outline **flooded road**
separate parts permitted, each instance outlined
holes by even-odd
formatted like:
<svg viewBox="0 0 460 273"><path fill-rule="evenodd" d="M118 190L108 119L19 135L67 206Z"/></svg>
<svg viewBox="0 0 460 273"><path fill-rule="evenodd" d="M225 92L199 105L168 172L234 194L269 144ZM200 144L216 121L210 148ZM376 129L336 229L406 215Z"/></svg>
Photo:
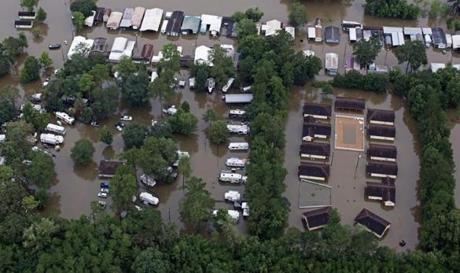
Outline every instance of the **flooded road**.
<svg viewBox="0 0 460 273"><path fill-rule="evenodd" d="M365 179L364 174L365 160L359 161L355 176L356 153L345 151L334 152L334 163L330 178L332 205L339 208L344 223L350 224L361 208L368 208L391 222L392 228L382 243L396 248L398 240L404 239L407 243L406 247L413 248L417 242L415 214L418 173L418 157L413 135L413 123L398 98L390 96L383 97L360 92L352 93L347 90L346 94L366 98L367 106L396 110L397 138L396 143L398 147L400 175L397 182L397 204L395 208L387 211L381 208L380 204L364 201L363 190ZM111 149L97 140L97 129L79 124L72 128L68 128L64 146L55 159L58 183L50 189L52 195L49 213L57 213L66 218L76 218L90 212L90 202L96 199L100 181L97 177L96 166L101 159L115 157L123 151L123 141L120 134L116 134ZM217 177L227 157L232 156L223 145L219 147L210 145L205 134L208 125L201 117L207 109L212 108L222 115L228 110L220 98L220 94L208 95L195 93L185 89L178 89L175 103L188 100L192 112L199 118L198 129L194 137L177 137L179 149L190 152L193 175L203 178L214 199L222 201L224 192L230 188L243 192L243 186L220 185L217 181ZM277 19L287 23L288 9L286 0L237 0L231 1L217 0L160 0L153 2L145 0L122 1L118 0L99 0L98 5L121 11L128 6L160 7L166 11L182 10L188 15L198 15L205 13L220 15L230 15L234 12L257 6L265 13L261 21ZM301 228L300 215L302 210L298 209L299 187L297 176L298 152L302 122L301 107L304 101L328 101L311 88L306 91L294 91L291 97L286 132L287 144L285 152L285 166L288 171L285 194L291 202L290 225ZM69 0L40 0L40 5L49 13L40 39L34 39L30 32L26 31L29 42L28 53L35 56L46 50L52 59L56 68L62 67L69 46L56 51L48 51L48 44L72 40L74 35L69 10ZM362 21L364 25L381 26L445 26L445 22L437 22L423 17L417 21L405 21L364 16L362 4L365 0L353 1L306 1L310 24L317 17L323 18L323 26L338 25L342 19ZM144 43L153 43L155 53L164 45L171 42L183 47L183 55L193 55L196 45L212 46L216 43L235 43L228 38L211 39L206 35L176 38L130 31L107 31L105 27L99 26L80 33L90 38L106 37L110 46L115 37L122 36L138 41L138 48ZM179 202L183 196L182 180L180 177L173 185L160 185L153 190L160 198L160 209L164 219L181 225L178 212ZM334 46L308 42L304 34L297 33L296 49L312 49L321 60L328 51L339 54L339 70L343 72L343 59L353 53L346 33L341 33L341 43ZM86 136L95 142L94 164L84 169L75 169L70 158L70 150L76 141ZM3 0L2 3L6 8L0 10L0 38L17 35L13 22L20 7L17 0ZM159 119L161 115L160 103L152 98L150 107L137 110L120 109L134 117L134 121L149 124L152 118ZM459 56L449 51L445 54L431 48L427 50L429 61L460 63ZM40 83L24 86L18 85L16 77L7 77L0 80L0 86L11 85L18 86L21 95L32 93L40 89ZM397 60L391 51L381 50L376 60L376 64L397 65ZM459 162L460 126L453 128L451 139L455 150L455 160ZM114 119L107 121L107 126L113 129ZM216 207L230 207L223 203L217 203ZM239 229L244 230L244 221L240 221ZM460 191L457 186L457 200L459 205ZM322 74L319 79L330 79ZM460 181L459 173L457 169L457 181ZM182 71L185 79L188 72Z"/></svg>

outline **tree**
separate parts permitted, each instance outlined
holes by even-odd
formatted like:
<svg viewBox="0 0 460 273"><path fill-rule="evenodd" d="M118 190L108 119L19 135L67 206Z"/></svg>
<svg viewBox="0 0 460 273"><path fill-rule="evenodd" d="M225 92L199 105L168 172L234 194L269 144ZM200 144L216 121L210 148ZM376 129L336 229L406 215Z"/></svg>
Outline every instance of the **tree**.
<svg viewBox="0 0 460 273"><path fill-rule="evenodd" d="M378 41L375 39L371 39L368 41L361 39L361 40L353 45L353 54L356 58L361 67L363 67L367 70L369 66L369 65L373 63L380 50L380 46Z"/></svg>
<svg viewBox="0 0 460 273"><path fill-rule="evenodd" d="M100 141L101 141L108 145L111 145L113 141L113 136L110 130L105 126L103 127L102 127L99 133L99 137Z"/></svg>
<svg viewBox="0 0 460 273"><path fill-rule="evenodd" d="M136 74L129 75L122 85L121 91L123 100L125 100L129 105L134 107L138 107L146 105L149 101L150 95L149 88L149 78L147 74L143 69Z"/></svg>
<svg viewBox="0 0 460 273"><path fill-rule="evenodd" d="M53 239L53 234L58 231L58 227L54 221L47 218L41 218L40 220L34 223L28 228L24 232L24 247L29 249L40 250L45 248Z"/></svg>
<svg viewBox="0 0 460 273"><path fill-rule="evenodd" d="M139 70L138 66L134 63L132 59L127 57L128 56L123 56L120 61L116 66L115 69L119 74L119 78L122 80L126 80L131 74L135 74Z"/></svg>
<svg viewBox="0 0 460 273"><path fill-rule="evenodd" d="M258 33L257 32L257 29L256 24L252 20L245 18L244 18L240 20L236 26L236 30L237 36L241 39L247 36Z"/></svg>
<svg viewBox="0 0 460 273"><path fill-rule="evenodd" d="M10 61L8 57L3 55L0 49L0 77L3 77L9 74L11 66Z"/></svg>
<svg viewBox="0 0 460 273"><path fill-rule="evenodd" d="M82 13L77 11L72 13L72 21L76 29L77 34L79 32L80 32L84 25L85 17L86 16Z"/></svg>
<svg viewBox="0 0 460 273"><path fill-rule="evenodd" d="M205 188L205 183L199 178L195 177L191 177L186 183L185 187L186 191L184 199L180 202L180 213L181 217L184 222L195 230L198 231L206 221L210 219L211 215L211 211L214 206L214 201L211 197L209 192Z"/></svg>
<svg viewBox="0 0 460 273"><path fill-rule="evenodd" d="M127 209L132 204L132 200L133 196L136 196L137 188L136 178L131 168L127 165L121 165L117 170L114 177L111 180L111 191L114 208L119 212Z"/></svg>
<svg viewBox="0 0 460 273"><path fill-rule="evenodd" d="M217 85L221 87L225 85L230 77L234 77L235 73L235 67L231 58L227 56L225 50L219 45L215 45L211 51L210 55L210 59L212 60L213 65L210 69L210 74L215 80Z"/></svg>
<svg viewBox="0 0 460 273"><path fill-rule="evenodd" d="M253 20L254 22L258 22L263 16L265 14L257 7L253 8L250 8L246 10L245 15L247 18Z"/></svg>
<svg viewBox="0 0 460 273"><path fill-rule="evenodd" d="M406 19L416 19L420 14L420 8L414 4L408 4L406 0L366 0L365 9L365 14L381 17L397 18Z"/></svg>
<svg viewBox="0 0 460 273"><path fill-rule="evenodd" d="M306 8L303 4L297 1L294 1L291 5L289 15L289 21L292 26L297 27L304 25L307 21L308 20Z"/></svg>
<svg viewBox="0 0 460 273"><path fill-rule="evenodd" d="M91 15L93 10L95 10L98 8L97 7L94 0L76 0L75 2L74 0L70 6L70 10L73 12L79 12L85 17L87 17Z"/></svg>
<svg viewBox="0 0 460 273"><path fill-rule="evenodd" d="M154 80L149 86L149 89L154 98L158 98L160 102L161 107L163 108L163 103L164 99L168 100L169 99L174 95L174 91L170 82L167 77L161 76L160 76Z"/></svg>
<svg viewBox="0 0 460 273"><path fill-rule="evenodd" d="M113 113L117 110L118 104L119 94L119 90L117 86L112 85L104 88L97 87L92 90L92 97L93 103L89 106L92 110L94 117L98 120L102 120L107 118Z"/></svg>
<svg viewBox="0 0 460 273"><path fill-rule="evenodd" d="M145 139L144 144L141 149L134 154L134 163L142 168L146 174L154 176L157 181L165 182L167 183L172 181L168 168L177 160L177 147L175 143L172 139L160 137L161 138L153 137L149 137Z"/></svg>
<svg viewBox="0 0 460 273"><path fill-rule="evenodd" d="M185 112L183 109L179 109L175 115L169 116L167 120L171 127L173 133L184 135L190 135L194 133L196 131L198 120L193 114L189 112Z"/></svg>
<svg viewBox="0 0 460 273"><path fill-rule="evenodd" d="M16 117L17 111L15 104L15 100L17 91L15 88L7 86L7 87L2 88L0 91L0 124L3 124L12 120Z"/></svg>
<svg viewBox="0 0 460 273"><path fill-rule="evenodd" d="M184 184L186 178L188 179L190 176L192 171L191 168L190 161L190 157L186 156L184 156L179 159L178 168L178 173L182 175L183 183Z"/></svg>
<svg viewBox="0 0 460 273"><path fill-rule="evenodd" d="M79 90L85 93L88 93L94 88L95 84L93 80L93 76L91 74L87 73L83 73L80 77L78 84Z"/></svg>
<svg viewBox="0 0 460 273"><path fill-rule="evenodd" d="M210 142L213 144L222 144L227 142L229 135L229 134L226 123L222 120L218 120L218 121L212 123L209 128L209 133L208 131Z"/></svg>
<svg viewBox="0 0 460 273"><path fill-rule="evenodd" d="M173 267L168 259L167 255L164 254L156 248L148 248L140 252L140 254L136 256L136 258L133 263L131 268L133 272L140 273L166 273L170 272Z"/></svg>
<svg viewBox="0 0 460 273"><path fill-rule="evenodd" d="M209 77L209 70L210 70L208 65L204 63L200 63L198 64L194 64L191 69L191 73L195 78L195 88L198 90L205 90L206 86L206 82Z"/></svg>
<svg viewBox="0 0 460 273"><path fill-rule="evenodd" d="M127 125L122 134L123 140L124 140L125 150L127 150L134 147L141 147L144 142L144 140L146 136L146 130L145 126L136 123L132 123L132 124Z"/></svg>
<svg viewBox="0 0 460 273"><path fill-rule="evenodd" d="M42 52L42 53L39 58L39 61L42 67L46 70L50 68L53 63L52 59L49 56L47 52Z"/></svg>
<svg viewBox="0 0 460 273"><path fill-rule="evenodd" d="M205 113L203 115L203 120L211 124L215 121L217 120L217 116L216 112L212 109L207 109Z"/></svg>
<svg viewBox="0 0 460 273"><path fill-rule="evenodd" d="M32 104L28 103L24 106L24 107L22 111L23 117L25 121L33 126L35 130L40 132L44 130L47 125L50 121L50 114L45 112L40 112L33 108Z"/></svg>
<svg viewBox="0 0 460 273"><path fill-rule="evenodd" d="M71 157L76 165L82 166L86 166L90 164L95 150L91 141L85 138L85 139L78 140L75 144L75 145L71 150Z"/></svg>
<svg viewBox="0 0 460 273"><path fill-rule="evenodd" d="M34 57L32 56L28 56L25 60L23 69L21 70L20 75L20 79L21 83L29 83L37 80L40 79L40 64L38 60Z"/></svg>
<svg viewBox="0 0 460 273"><path fill-rule="evenodd" d="M34 7L37 5L38 1L39 0L20 0L20 3L21 7L26 8L30 11L33 11Z"/></svg>
<svg viewBox="0 0 460 273"><path fill-rule="evenodd" d="M42 23L46 20L47 16L47 14L45 10L41 7L40 7L37 12L36 15L36 20L41 23Z"/></svg>
<svg viewBox="0 0 460 273"><path fill-rule="evenodd" d="M163 57L160 61L158 65L158 71L159 75L163 74L166 71L170 72L169 75L172 74L172 76L180 70L180 56L176 45L170 43L163 46L162 53L163 51ZM169 79L173 81L173 78Z"/></svg>
<svg viewBox="0 0 460 273"><path fill-rule="evenodd" d="M24 49L28 47L28 43L25 34L21 32L18 37L19 38L12 37L8 37L2 41L1 46L2 50L4 50L3 54L7 56L8 58L12 59L24 53Z"/></svg>
<svg viewBox="0 0 460 273"><path fill-rule="evenodd" d="M416 71L421 65L427 64L427 58L426 51L424 45L421 41L409 41L401 46L396 48L394 52L398 60L398 63L403 63L407 61L406 74L410 65L412 71Z"/></svg>
<svg viewBox="0 0 460 273"><path fill-rule="evenodd" d="M33 132L32 126L21 119L20 121L6 123L6 140L1 147L1 151L2 155L6 157L7 164L12 167L17 175L23 175L24 163L23 165L22 161L28 159L27 156L32 148L32 144L29 139Z"/></svg>
<svg viewBox="0 0 460 273"><path fill-rule="evenodd" d="M32 162L26 171L26 177L29 182L35 185L40 188L48 189L52 184L54 180L56 175L54 167L54 162L51 157L47 154L41 151L35 151L31 153L31 162Z"/></svg>

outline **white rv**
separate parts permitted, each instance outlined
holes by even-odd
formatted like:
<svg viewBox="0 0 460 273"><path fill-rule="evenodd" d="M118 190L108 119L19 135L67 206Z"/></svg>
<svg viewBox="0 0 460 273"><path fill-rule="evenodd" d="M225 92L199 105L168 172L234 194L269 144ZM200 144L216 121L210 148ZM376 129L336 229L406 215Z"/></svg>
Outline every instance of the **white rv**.
<svg viewBox="0 0 460 273"><path fill-rule="evenodd" d="M246 142L232 142L228 144L228 149L234 151L245 151L249 149L249 144Z"/></svg>
<svg viewBox="0 0 460 273"><path fill-rule="evenodd" d="M243 124L239 125L229 124L228 123L227 128L230 133L234 133L242 135L247 135L249 133L249 129L250 130L248 125Z"/></svg>
<svg viewBox="0 0 460 273"><path fill-rule="evenodd" d="M141 192L139 196L142 201L147 205L153 205L155 206L159 204L159 199L151 194L147 192Z"/></svg>
<svg viewBox="0 0 460 273"><path fill-rule="evenodd" d="M233 157L226 159L226 166L231 167L241 168L245 167L247 161L246 159L242 159L234 157Z"/></svg>
<svg viewBox="0 0 460 273"><path fill-rule="evenodd" d="M45 129L45 130L49 132L54 133L61 135L65 135L66 134L66 130L63 126L55 125L57 124L48 123Z"/></svg>
<svg viewBox="0 0 460 273"><path fill-rule="evenodd" d="M67 114L68 113L62 112L56 112L55 114L57 118L61 120L70 125L74 124L75 118L72 117Z"/></svg>
<svg viewBox="0 0 460 273"><path fill-rule="evenodd" d="M140 177L140 181L147 186L152 187L154 187L156 185L156 181L152 177L145 174L142 174Z"/></svg>
<svg viewBox="0 0 460 273"><path fill-rule="evenodd" d="M230 190L224 193L224 199L227 201L233 202L238 201L241 199L241 194L237 191Z"/></svg>
<svg viewBox="0 0 460 273"><path fill-rule="evenodd" d="M45 144L54 145L58 145L63 143L64 141L64 137L59 135L49 134L44 133L40 135L40 141Z"/></svg>
<svg viewBox="0 0 460 273"><path fill-rule="evenodd" d="M245 110L237 109L231 109L229 112L229 118L241 118L245 116L246 115L246 111Z"/></svg>
<svg viewBox="0 0 460 273"><path fill-rule="evenodd" d="M224 93L228 91L228 90L231 86L233 83L235 79L235 78L232 77L230 78L229 79L225 85L224 87L223 85L222 92L224 92Z"/></svg>
<svg viewBox="0 0 460 273"><path fill-rule="evenodd" d="M243 176L242 174L229 172L221 172L219 178L220 181L223 182L228 182L234 184L236 184L245 183L247 179L247 176Z"/></svg>

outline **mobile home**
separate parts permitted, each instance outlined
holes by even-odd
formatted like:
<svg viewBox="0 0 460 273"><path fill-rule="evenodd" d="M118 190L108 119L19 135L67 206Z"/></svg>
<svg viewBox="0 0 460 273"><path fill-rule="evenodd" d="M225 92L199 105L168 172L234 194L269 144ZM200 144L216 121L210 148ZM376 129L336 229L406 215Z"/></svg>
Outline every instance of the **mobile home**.
<svg viewBox="0 0 460 273"><path fill-rule="evenodd" d="M63 126L55 125L57 124L48 123L45 129L45 130L49 132L54 133L61 135L65 135L66 134L66 130Z"/></svg>
<svg viewBox="0 0 460 273"><path fill-rule="evenodd" d="M56 117L57 118L61 120L70 125L74 125L73 124L75 120L76 119L72 117L67 114L68 113L62 112L57 112L55 113Z"/></svg>

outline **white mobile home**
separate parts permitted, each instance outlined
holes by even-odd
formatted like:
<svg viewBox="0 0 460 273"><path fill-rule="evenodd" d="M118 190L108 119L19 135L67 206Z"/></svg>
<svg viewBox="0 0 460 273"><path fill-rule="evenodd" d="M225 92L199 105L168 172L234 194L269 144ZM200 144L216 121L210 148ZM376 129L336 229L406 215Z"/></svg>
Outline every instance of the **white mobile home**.
<svg viewBox="0 0 460 273"><path fill-rule="evenodd" d="M107 21L106 26L108 29L115 30L119 28L123 15L123 13L115 11L114 11L112 12L111 12L110 16Z"/></svg>
<svg viewBox="0 0 460 273"><path fill-rule="evenodd" d="M64 141L64 137L59 135L49 134L42 133L40 136L40 139L41 143L52 145L58 145L63 143Z"/></svg>
<svg viewBox="0 0 460 273"><path fill-rule="evenodd" d="M70 125L74 124L75 118L72 117L67 114L68 113L62 112L56 112L55 114L57 118L61 120Z"/></svg>
<svg viewBox="0 0 460 273"><path fill-rule="evenodd" d="M45 129L45 130L49 132L54 133L61 135L65 135L66 134L66 130L63 126L55 125L57 124L48 123Z"/></svg>
<svg viewBox="0 0 460 273"><path fill-rule="evenodd" d="M249 144L246 142L232 142L228 144L228 149L232 151L245 151L249 149Z"/></svg>
<svg viewBox="0 0 460 273"><path fill-rule="evenodd" d="M226 166L231 167L242 168L246 166L247 160L246 159L242 159L234 157L231 157L226 159Z"/></svg>
<svg viewBox="0 0 460 273"><path fill-rule="evenodd" d="M231 133L237 133L235 134L245 135L249 134L250 129L248 125L243 124L239 125L235 124L228 124L227 126L227 130Z"/></svg>
<svg viewBox="0 0 460 273"><path fill-rule="evenodd" d="M242 174L237 173L225 172L221 172L219 176L219 181L224 182L228 182L234 184L246 183L247 177L242 175Z"/></svg>
<svg viewBox="0 0 460 273"><path fill-rule="evenodd" d="M326 73L333 76L337 74L338 72L338 55L335 53L326 53L325 58L325 69Z"/></svg>

